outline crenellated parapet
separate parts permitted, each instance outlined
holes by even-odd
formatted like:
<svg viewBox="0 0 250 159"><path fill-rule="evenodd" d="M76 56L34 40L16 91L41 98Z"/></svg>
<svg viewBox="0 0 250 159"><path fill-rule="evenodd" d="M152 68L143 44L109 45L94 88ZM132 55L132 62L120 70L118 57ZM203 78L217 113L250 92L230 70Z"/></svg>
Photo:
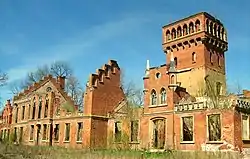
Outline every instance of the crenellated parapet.
<svg viewBox="0 0 250 159"><path fill-rule="evenodd" d="M114 60L109 60L108 64L104 64L101 68L97 69L95 74L90 74L89 80L87 86L87 87L91 87L96 88L101 84L105 84L105 79L109 79L109 81L112 75L116 75L120 70L118 63ZM118 74L119 76L121 75L119 74Z"/></svg>

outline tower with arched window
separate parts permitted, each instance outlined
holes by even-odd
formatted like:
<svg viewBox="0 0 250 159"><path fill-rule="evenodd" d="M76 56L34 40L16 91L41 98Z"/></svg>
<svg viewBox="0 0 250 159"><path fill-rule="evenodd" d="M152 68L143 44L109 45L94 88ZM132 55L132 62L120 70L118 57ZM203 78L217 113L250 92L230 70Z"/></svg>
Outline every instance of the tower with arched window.
<svg viewBox="0 0 250 159"><path fill-rule="evenodd" d="M185 87L190 94L196 95L198 90L205 85L205 80L204 78L208 75L213 76L214 83L218 82L222 84L222 88L226 87L225 68L225 53L228 47L227 39L227 35L225 27L219 20L209 14L205 12L201 12L196 14L174 22L167 25L163 26L162 31L163 39L162 46L167 58L166 65L170 65L170 54L173 54L176 67L176 71L178 72L178 81L181 87Z"/></svg>

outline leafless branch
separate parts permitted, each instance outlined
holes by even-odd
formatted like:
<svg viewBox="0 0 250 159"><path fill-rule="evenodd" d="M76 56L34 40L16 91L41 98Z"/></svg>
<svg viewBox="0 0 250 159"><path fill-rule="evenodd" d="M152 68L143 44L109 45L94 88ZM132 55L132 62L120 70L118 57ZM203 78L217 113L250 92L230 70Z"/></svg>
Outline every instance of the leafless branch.
<svg viewBox="0 0 250 159"><path fill-rule="evenodd" d="M5 85L8 79L8 78L7 74L0 71L0 86L1 86Z"/></svg>

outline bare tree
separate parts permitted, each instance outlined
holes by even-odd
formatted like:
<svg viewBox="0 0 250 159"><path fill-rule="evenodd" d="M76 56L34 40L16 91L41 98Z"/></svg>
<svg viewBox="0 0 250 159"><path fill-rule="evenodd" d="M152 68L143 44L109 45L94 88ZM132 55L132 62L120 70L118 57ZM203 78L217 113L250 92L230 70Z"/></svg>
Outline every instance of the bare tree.
<svg viewBox="0 0 250 159"><path fill-rule="evenodd" d="M57 61L50 65L51 66L47 65L40 66L34 71L27 74L24 80L19 83L19 82L12 83L10 86L10 91L11 89L12 94L17 95L22 89L26 89L27 87L40 80L45 76L46 76L50 74L55 77L60 76L65 76L66 78L66 83L65 90L74 101L76 105L81 106L83 105L83 89L80 84L80 83L77 78L72 75L72 70L68 64L69 63L67 63L63 61Z"/></svg>
<svg viewBox="0 0 250 159"><path fill-rule="evenodd" d="M1 86L5 85L8 79L8 78L7 74L0 71L0 86Z"/></svg>
<svg viewBox="0 0 250 159"><path fill-rule="evenodd" d="M50 71L52 75L57 76L65 76L66 78L71 76L72 74L72 70L67 63L62 61L60 61L53 63L51 66L51 67Z"/></svg>
<svg viewBox="0 0 250 159"><path fill-rule="evenodd" d="M144 96L143 94L143 90L141 88L137 87L135 83L133 81L129 81L127 84L125 81L125 76L124 71L121 71L121 86L123 90L126 97L126 98L130 104L130 105L137 106L142 106L144 101L143 96Z"/></svg>
<svg viewBox="0 0 250 159"><path fill-rule="evenodd" d="M70 76L66 81L66 91L70 97L74 100L75 104L78 105L80 111L81 110L83 109L83 94L84 92L79 81L76 77L72 76Z"/></svg>

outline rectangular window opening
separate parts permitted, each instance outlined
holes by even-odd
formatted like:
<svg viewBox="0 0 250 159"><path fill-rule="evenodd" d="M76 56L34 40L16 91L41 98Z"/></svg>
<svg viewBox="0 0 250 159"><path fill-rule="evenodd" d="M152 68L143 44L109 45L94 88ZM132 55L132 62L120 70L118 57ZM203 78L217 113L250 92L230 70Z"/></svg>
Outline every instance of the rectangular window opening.
<svg viewBox="0 0 250 159"><path fill-rule="evenodd" d="M42 140L46 140L47 138L47 124L44 124L43 127L43 135Z"/></svg>
<svg viewBox="0 0 250 159"><path fill-rule="evenodd" d="M69 141L70 137L70 125L71 124L67 123L65 125L65 141Z"/></svg>
<svg viewBox="0 0 250 159"><path fill-rule="evenodd" d="M138 142L138 134L139 124L138 123L140 122L136 121L131 121L131 142Z"/></svg>
<svg viewBox="0 0 250 159"><path fill-rule="evenodd" d="M31 125L30 130L30 140L33 140L34 136L34 125Z"/></svg>
<svg viewBox="0 0 250 159"><path fill-rule="evenodd" d="M193 141L193 117L182 117L182 141Z"/></svg>
<svg viewBox="0 0 250 159"><path fill-rule="evenodd" d="M83 127L83 123L81 122L79 123L78 124L77 137L77 141L82 141L82 135Z"/></svg>
<svg viewBox="0 0 250 159"><path fill-rule="evenodd" d="M249 140L250 139L249 136L249 117L245 115L242 115L242 140Z"/></svg>
<svg viewBox="0 0 250 159"><path fill-rule="evenodd" d="M208 115L208 135L209 141L221 141L221 124L220 115L218 114L214 115Z"/></svg>
<svg viewBox="0 0 250 159"><path fill-rule="evenodd" d="M59 124L55 124L54 133L54 140L57 141L59 140Z"/></svg>
<svg viewBox="0 0 250 159"><path fill-rule="evenodd" d="M121 129L122 131L122 126L121 122L115 122L115 142L121 142L121 134L122 136L121 132L122 133Z"/></svg>

